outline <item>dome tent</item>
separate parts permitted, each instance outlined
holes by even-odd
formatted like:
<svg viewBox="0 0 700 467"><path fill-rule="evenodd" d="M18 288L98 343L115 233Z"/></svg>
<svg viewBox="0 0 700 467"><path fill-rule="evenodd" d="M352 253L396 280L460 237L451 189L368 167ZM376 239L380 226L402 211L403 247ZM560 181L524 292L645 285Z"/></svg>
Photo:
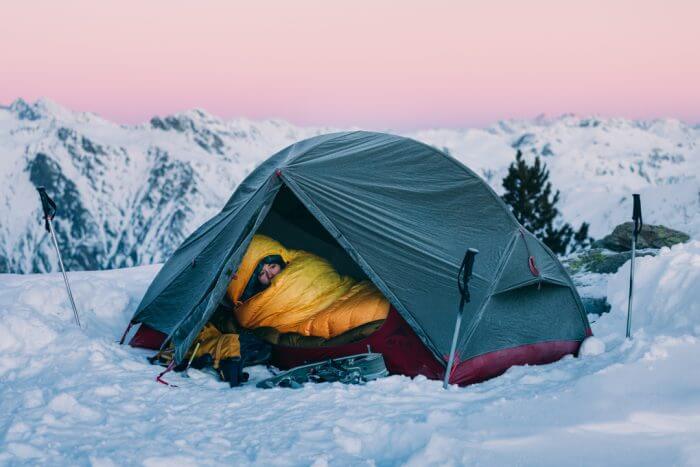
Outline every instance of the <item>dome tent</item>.
<svg viewBox="0 0 700 467"><path fill-rule="evenodd" d="M309 249L331 260L340 272L370 279L393 305L387 324L377 331L378 338L392 339L392 330L415 340L421 348L411 353L422 362L394 366L401 372L440 378L446 364L460 295L455 281L466 248L479 249L470 285L471 301L466 307L459 337L451 383L467 383L498 374L514 364L550 362L575 351L591 330L581 302L571 280L553 253L520 226L508 208L481 178L453 158L432 147L407 138L378 133L357 131L321 135L289 146L260 164L237 188L221 212L197 229L168 259L148 289L131 321L161 332L175 347L175 360L181 362L198 333L218 307L254 233L267 232L283 243L297 242L293 247ZM312 349L278 348L274 353L284 365L326 354ZM334 356L344 349L328 348ZM391 352L403 352L399 344Z"/></svg>

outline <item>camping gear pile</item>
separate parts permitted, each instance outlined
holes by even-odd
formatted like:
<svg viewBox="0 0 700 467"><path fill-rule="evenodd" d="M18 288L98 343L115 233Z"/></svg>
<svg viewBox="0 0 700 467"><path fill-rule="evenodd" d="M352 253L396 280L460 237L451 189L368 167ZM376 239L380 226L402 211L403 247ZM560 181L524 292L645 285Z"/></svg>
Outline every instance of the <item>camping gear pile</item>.
<svg viewBox="0 0 700 467"><path fill-rule="evenodd" d="M339 382L345 384L361 384L389 375L381 354L369 352L365 354L353 355L300 366L280 373L259 382L256 387L264 389L279 387L300 388L305 382Z"/></svg>
<svg viewBox="0 0 700 467"><path fill-rule="evenodd" d="M240 184L222 211L195 231L165 263L138 306L130 325L141 324L130 344L159 350L171 346L174 365L185 363L199 333L226 300L227 290L240 272L247 249L257 233L274 238L290 250L305 250L327 260L339 274L372 284L389 305L384 319L359 325L338 335L314 336L287 327L270 338L272 364L282 369L365 353L368 346L382 357L390 374L422 375L462 386L499 375L512 365L548 363L575 352L591 331L582 303L567 273L552 252L518 224L509 209L479 176L440 150L410 139L387 134L358 131L322 135L294 144L267 159ZM455 338L455 308L464 296L455 285L464 253L470 247L480 252L470 277L469 294ZM445 371L450 358L454 361L449 372Z"/></svg>

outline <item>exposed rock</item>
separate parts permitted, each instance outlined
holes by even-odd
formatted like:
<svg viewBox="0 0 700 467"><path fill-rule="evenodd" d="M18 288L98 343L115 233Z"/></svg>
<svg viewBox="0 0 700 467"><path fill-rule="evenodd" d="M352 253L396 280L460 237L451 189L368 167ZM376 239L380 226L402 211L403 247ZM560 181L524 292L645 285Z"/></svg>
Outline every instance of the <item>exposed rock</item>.
<svg viewBox="0 0 700 467"><path fill-rule="evenodd" d="M10 110L16 114L18 119L23 120L35 121L41 118L41 114L37 110L36 106L30 105L27 102L20 98L19 98L10 105Z"/></svg>
<svg viewBox="0 0 700 467"><path fill-rule="evenodd" d="M675 244L687 242L690 238L688 234L660 225L644 225L639 235L637 243L637 249L670 247ZM593 243L593 247L598 248L603 248L618 252L623 252L630 251L633 232L633 222L627 222L616 226L612 233Z"/></svg>
<svg viewBox="0 0 700 467"><path fill-rule="evenodd" d="M615 252L599 248L593 248L593 249L581 251L567 258L563 259L563 263L571 275L583 272L589 272L603 274L614 273L626 262L631 259L631 251L619 252ZM637 250L637 256L646 256L655 254L654 250Z"/></svg>
<svg viewBox="0 0 700 467"><path fill-rule="evenodd" d="M530 133L526 133L522 135L514 142L510 145L515 149L517 149L524 145L531 144L533 143L536 138L534 134Z"/></svg>
<svg viewBox="0 0 700 467"><path fill-rule="evenodd" d="M611 305L607 301L606 297L581 297L582 303L587 314L592 314L601 315L610 311Z"/></svg>

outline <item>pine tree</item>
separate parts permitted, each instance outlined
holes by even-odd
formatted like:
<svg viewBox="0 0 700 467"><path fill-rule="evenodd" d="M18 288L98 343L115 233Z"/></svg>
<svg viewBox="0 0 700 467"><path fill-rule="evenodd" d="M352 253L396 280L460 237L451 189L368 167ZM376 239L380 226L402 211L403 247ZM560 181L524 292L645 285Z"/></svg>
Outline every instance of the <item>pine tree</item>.
<svg viewBox="0 0 700 467"><path fill-rule="evenodd" d="M517 220L528 230L540 239L554 252L558 254L564 254L569 250L577 249L588 245L592 240L588 235L589 225L584 222L576 233L569 224L558 220L559 212L556 206L559 200L560 193L557 189L554 193L549 177L549 171L537 155L531 167L523 158L520 149L516 155L516 160L509 166L507 175L502 182L505 192L502 198L510 207Z"/></svg>

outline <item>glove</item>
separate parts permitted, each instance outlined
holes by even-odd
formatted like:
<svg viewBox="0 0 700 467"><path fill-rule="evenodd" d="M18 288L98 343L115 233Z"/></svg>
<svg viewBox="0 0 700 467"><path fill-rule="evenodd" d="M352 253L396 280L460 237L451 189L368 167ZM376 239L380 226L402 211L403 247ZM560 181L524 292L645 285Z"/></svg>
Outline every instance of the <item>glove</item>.
<svg viewBox="0 0 700 467"><path fill-rule="evenodd" d="M233 358L223 359L219 362L219 373L222 381L228 382L231 387L236 387L247 381L249 377L248 373L242 371L243 366L240 357Z"/></svg>

